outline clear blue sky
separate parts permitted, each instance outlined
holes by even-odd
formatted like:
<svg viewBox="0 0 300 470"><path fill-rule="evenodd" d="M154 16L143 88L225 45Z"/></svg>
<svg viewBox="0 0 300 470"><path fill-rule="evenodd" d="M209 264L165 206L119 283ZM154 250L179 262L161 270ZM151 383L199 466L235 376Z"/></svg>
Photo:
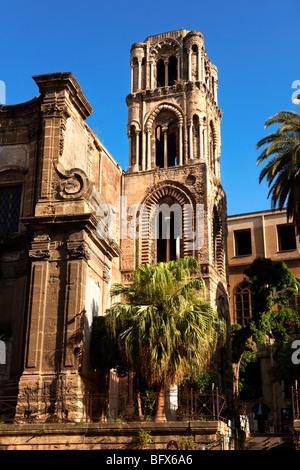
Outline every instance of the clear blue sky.
<svg viewBox="0 0 300 470"><path fill-rule="evenodd" d="M264 121L279 110L291 110L299 112L299 107L292 103L292 83L300 78L299 46L300 0L253 0L246 3L235 0L224 1L220 0L150 1L48 0L10 1L0 0L0 42L1 46L0 77L6 84L6 104L13 104L29 100L38 94L38 89L31 75L62 71L73 71L94 111L87 121L116 160L126 170L128 161L127 118L127 107L124 99L130 90L130 68L129 64L130 48L134 42L143 42L147 36L183 28L199 31L203 34L208 55L219 71L219 105L223 113L221 128L222 143L221 162L221 173L222 183L227 195L228 214L233 214L270 209L266 184L257 184L260 167L256 167L257 152L254 145L267 132L264 128Z"/></svg>

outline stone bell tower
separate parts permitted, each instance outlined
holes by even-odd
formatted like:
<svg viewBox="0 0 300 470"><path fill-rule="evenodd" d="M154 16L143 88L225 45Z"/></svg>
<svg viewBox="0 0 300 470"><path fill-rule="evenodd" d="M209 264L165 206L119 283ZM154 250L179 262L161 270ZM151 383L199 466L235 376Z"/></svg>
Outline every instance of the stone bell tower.
<svg viewBox="0 0 300 470"><path fill-rule="evenodd" d="M148 37L144 42L132 44L130 57L131 77L131 90L126 99L128 110L129 165L123 181L122 195L126 196L129 224L134 217L138 217L137 230L139 236L123 238L122 243L121 269L123 282L128 281L134 269L141 263L154 263L178 258L188 254L195 256L200 262L203 277L206 283L208 299L229 322L226 240L226 197L220 182L220 125L222 114L218 106L217 92L218 88L218 70L207 56L203 36L200 32L183 29ZM151 217L151 206L163 204L170 209L169 214L161 216L169 219L169 236L152 238L154 224L158 226L162 219ZM173 208L181 208L180 233L176 233ZM200 219L200 244L190 243ZM130 208L138 204L147 209L133 216ZM228 359L223 357L223 369Z"/></svg>

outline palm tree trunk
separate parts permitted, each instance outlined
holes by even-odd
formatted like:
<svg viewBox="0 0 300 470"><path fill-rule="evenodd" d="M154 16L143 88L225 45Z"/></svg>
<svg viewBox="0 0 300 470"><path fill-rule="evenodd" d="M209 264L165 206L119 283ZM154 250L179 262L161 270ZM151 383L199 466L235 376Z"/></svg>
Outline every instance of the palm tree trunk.
<svg viewBox="0 0 300 470"><path fill-rule="evenodd" d="M239 400L239 373L241 358L240 359L237 363L233 363L232 365L233 373L233 394L235 406L238 402Z"/></svg>
<svg viewBox="0 0 300 470"><path fill-rule="evenodd" d="M154 417L154 421L158 422L162 422L166 421L164 402L165 397L164 396L164 382L162 381L157 384L157 395L155 413Z"/></svg>

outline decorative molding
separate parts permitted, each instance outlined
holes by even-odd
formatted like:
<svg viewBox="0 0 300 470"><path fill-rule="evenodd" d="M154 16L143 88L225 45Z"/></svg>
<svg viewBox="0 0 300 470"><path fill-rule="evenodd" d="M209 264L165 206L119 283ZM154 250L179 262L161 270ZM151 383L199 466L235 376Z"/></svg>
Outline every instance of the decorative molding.
<svg viewBox="0 0 300 470"><path fill-rule="evenodd" d="M55 169L60 178L65 181L60 182L58 186L58 192L60 197L64 199L72 199L72 200L90 196L92 189L92 185L90 181L84 171L78 168L74 168L67 171L60 162L56 166L54 162Z"/></svg>
<svg viewBox="0 0 300 470"><path fill-rule="evenodd" d="M87 260L90 258L90 254L88 249L82 244L81 245L71 248L68 249L68 257L71 259L83 259Z"/></svg>
<svg viewBox="0 0 300 470"><path fill-rule="evenodd" d="M50 251L48 250L30 250L29 253L29 258L33 261L39 261L46 260L50 258Z"/></svg>

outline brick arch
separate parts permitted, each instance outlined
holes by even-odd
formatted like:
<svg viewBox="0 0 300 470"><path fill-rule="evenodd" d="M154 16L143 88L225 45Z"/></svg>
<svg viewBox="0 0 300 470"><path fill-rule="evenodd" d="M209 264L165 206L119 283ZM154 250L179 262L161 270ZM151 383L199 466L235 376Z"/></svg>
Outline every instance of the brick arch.
<svg viewBox="0 0 300 470"><path fill-rule="evenodd" d="M167 199L171 199L182 208L182 229L183 233L180 245L180 256L193 255L193 253L188 244L191 238L189 235L194 230L195 222L195 203L194 198L188 189L183 185L174 181L163 181L152 188L151 192L147 194L141 202L142 206L147 209L141 216L140 236L138 240L137 250L138 254L137 259L139 264L151 263L156 262L156 257L152 255L153 249L153 240L151 240L151 209L154 205L162 203Z"/></svg>
<svg viewBox="0 0 300 470"><path fill-rule="evenodd" d="M173 52L178 52L180 48L180 43L176 40L172 38L165 38L150 49L150 55L155 57L155 56L159 55L164 48L169 47L170 49L170 53Z"/></svg>
<svg viewBox="0 0 300 470"><path fill-rule="evenodd" d="M178 107L170 103L161 103L161 104L151 111L146 121L145 126L147 132L152 130L152 126L156 118L160 113L162 111L170 111L174 113L177 118L178 122L178 125L183 125L183 115L182 110Z"/></svg>

